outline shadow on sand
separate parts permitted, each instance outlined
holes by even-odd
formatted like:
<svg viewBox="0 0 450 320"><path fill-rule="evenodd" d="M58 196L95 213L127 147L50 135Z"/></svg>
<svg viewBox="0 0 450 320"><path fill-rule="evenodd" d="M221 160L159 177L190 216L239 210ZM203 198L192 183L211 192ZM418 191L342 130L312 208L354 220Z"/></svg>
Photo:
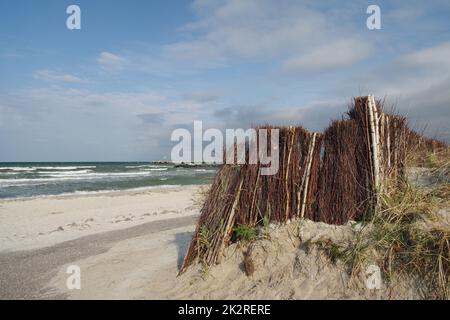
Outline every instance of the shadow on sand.
<svg viewBox="0 0 450 320"><path fill-rule="evenodd" d="M194 234L194 232L180 232L182 233L177 233L175 236L175 243L177 247L177 269L179 270L182 264L190 243Z"/></svg>

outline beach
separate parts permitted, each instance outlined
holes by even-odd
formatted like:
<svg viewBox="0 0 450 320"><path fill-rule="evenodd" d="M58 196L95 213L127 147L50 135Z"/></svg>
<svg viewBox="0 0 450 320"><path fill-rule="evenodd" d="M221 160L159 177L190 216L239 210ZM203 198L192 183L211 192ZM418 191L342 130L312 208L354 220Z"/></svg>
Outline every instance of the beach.
<svg viewBox="0 0 450 320"><path fill-rule="evenodd" d="M167 282L162 281L161 272L174 280L178 266L191 239L199 213L200 192L205 186L168 186L136 190L105 192L92 194L53 196L24 199L10 199L0 201L0 298L142 298L138 286L151 283L154 276L162 286ZM68 290L66 286L66 267L74 264L80 266L82 275L82 290Z"/></svg>
<svg viewBox="0 0 450 320"><path fill-rule="evenodd" d="M270 237L263 237L251 243L237 242L225 249L222 263L208 268L201 264L192 265L185 273L177 275L195 230L208 185L164 186L143 189L0 200L0 299L371 299L414 299L423 298L421 287L394 277L378 290L371 290L366 285L365 272L351 277L344 262L331 260L323 245L338 244L354 240L358 224L352 221L340 226L306 220L293 221L285 226L270 224ZM420 170L414 170L419 179L412 174L411 183L421 188L435 184L435 179ZM69 288L66 283L72 274L67 272L75 266L80 270L80 289ZM433 221L441 226L448 224L448 208L443 207ZM249 256L256 270L249 276L246 264Z"/></svg>

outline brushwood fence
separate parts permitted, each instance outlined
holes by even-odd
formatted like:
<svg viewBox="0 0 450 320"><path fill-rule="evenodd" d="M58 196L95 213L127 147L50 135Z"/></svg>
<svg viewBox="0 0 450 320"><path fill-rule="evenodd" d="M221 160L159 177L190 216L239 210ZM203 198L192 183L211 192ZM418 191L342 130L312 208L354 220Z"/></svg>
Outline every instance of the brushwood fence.
<svg viewBox="0 0 450 320"><path fill-rule="evenodd" d="M398 115L384 113L382 103L375 100L373 96L356 97L348 112L346 119L335 121L322 133L309 132L300 126L279 128L279 169L276 175L260 175L262 164L225 165L219 170L201 210L201 215L192 240L180 270L180 274L197 259L207 265L220 263L225 249L233 239L236 226L243 225L252 228L266 223L273 222L284 224L293 219L304 218L331 224L343 224L350 220L359 220L376 207L379 194L386 180L397 181L404 179L406 155L409 151L434 152L438 150L448 148L446 144L436 140L425 138L408 127L406 118ZM255 130L273 128L266 125Z"/></svg>

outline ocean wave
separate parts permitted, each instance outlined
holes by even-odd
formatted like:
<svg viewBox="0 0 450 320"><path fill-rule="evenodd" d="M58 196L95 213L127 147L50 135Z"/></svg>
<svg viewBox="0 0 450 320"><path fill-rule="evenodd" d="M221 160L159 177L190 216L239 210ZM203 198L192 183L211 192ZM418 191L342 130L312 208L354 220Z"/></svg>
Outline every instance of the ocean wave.
<svg viewBox="0 0 450 320"><path fill-rule="evenodd" d="M166 169L170 167L171 166L163 165L158 165L151 164L147 165L133 165L125 166L125 168L130 169L138 169L143 170L149 168L147 169L154 168L166 168Z"/></svg>
<svg viewBox="0 0 450 320"><path fill-rule="evenodd" d="M69 170L86 169L94 169L98 167L96 166L38 166L36 167L31 167L34 168L36 170Z"/></svg>
<svg viewBox="0 0 450 320"><path fill-rule="evenodd" d="M28 167L0 167L0 172L3 171L7 171L28 172L33 171L48 170L61 170L65 171L68 170L89 169L94 169L97 167L95 166L30 166Z"/></svg>
<svg viewBox="0 0 450 320"><path fill-rule="evenodd" d="M149 177L159 176L163 175L168 176L191 175L195 175L194 170L184 170L176 172L166 172L166 169L160 170L155 169L127 172L92 172L92 170L51 172L47 173L43 172L39 172L39 176L35 178L31 177L29 178L7 179L9 178L4 179L0 178L0 186L4 186L5 182L9 184L31 182L54 182L70 180L83 180L117 178ZM210 171L202 171L206 173Z"/></svg>
<svg viewBox="0 0 450 320"><path fill-rule="evenodd" d="M59 171L43 172L39 172L40 175L51 176L51 177L66 176L75 176L84 174L92 172L92 170L87 169L85 170L67 171Z"/></svg>
<svg viewBox="0 0 450 320"><path fill-rule="evenodd" d="M217 170L209 169L195 169L196 172L214 172Z"/></svg>
<svg viewBox="0 0 450 320"><path fill-rule="evenodd" d="M143 169L139 169L142 171L166 171L168 170L167 166L166 168L155 168Z"/></svg>
<svg viewBox="0 0 450 320"><path fill-rule="evenodd" d="M37 170L33 167L0 167L0 171L17 171L21 172L28 171L32 171Z"/></svg>
<svg viewBox="0 0 450 320"><path fill-rule="evenodd" d="M45 177L37 178L30 178L8 179L0 179L0 187L15 186L22 184L29 183L30 186L34 183L46 183L57 182L70 181L72 180L77 181L101 179L107 180L109 178L126 178L146 176L151 176L150 172L130 172L126 173L86 173L75 175L70 174L66 175L62 174L46 174Z"/></svg>
<svg viewBox="0 0 450 320"><path fill-rule="evenodd" d="M24 172L1 172L0 170L0 175L3 176L8 176L17 175L24 174Z"/></svg>

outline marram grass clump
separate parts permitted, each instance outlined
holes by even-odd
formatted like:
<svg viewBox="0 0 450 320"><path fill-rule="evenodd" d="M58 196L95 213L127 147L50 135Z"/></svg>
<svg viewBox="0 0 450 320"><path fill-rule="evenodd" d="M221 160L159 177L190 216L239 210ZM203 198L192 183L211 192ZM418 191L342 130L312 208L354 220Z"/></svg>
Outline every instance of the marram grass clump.
<svg viewBox="0 0 450 320"><path fill-rule="evenodd" d="M424 294L426 298L449 299L450 271L450 230L447 224L441 220L437 212L442 208L448 207L447 199L439 197L437 193L420 191L406 183L402 188L384 193L381 198L380 210L374 217L371 237L374 241L373 245L378 253L384 253L380 261L386 274L391 276L394 272L407 276L418 276L422 281L424 288Z"/></svg>
<svg viewBox="0 0 450 320"><path fill-rule="evenodd" d="M450 227L442 221L437 212L443 208L448 208L448 198L441 198L441 193L435 191L425 192L416 189L406 183L400 187L386 189L380 196L380 203L375 213L371 215L371 220L363 223L361 228L356 229L354 239L346 243L334 244L335 243L321 244L320 248L328 255L331 261L340 260L347 265L351 274L359 273L364 265L376 263L382 270L384 279L388 281L394 278L414 281L419 284L421 294L427 299L449 299L450 295Z"/></svg>

